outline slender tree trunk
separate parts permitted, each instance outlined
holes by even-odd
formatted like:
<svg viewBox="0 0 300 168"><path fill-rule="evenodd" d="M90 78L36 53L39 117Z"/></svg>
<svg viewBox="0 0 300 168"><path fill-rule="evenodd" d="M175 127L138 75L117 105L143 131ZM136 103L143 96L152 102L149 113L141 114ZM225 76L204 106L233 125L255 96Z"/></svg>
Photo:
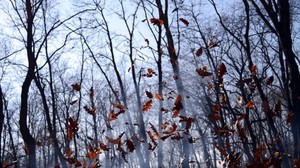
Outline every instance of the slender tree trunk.
<svg viewBox="0 0 300 168"><path fill-rule="evenodd" d="M1 87L1 86L0 84L0 168L2 168L2 154L1 156L2 152L1 151L3 150L2 147L2 141L1 143L2 138L1 137L2 137L2 133L4 120L4 110L3 95Z"/></svg>
<svg viewBox="0 0 300 168"><path fill-rule="evenodd" d="M35 168L36 166L36 145L35 147L36 142L34 138L30 133L27 123L28 111L28 96L29 90L31 83L34 78L35 73L34 71L36 62L35 60L35 56L33 50L33 24L34 16L31 2L30 0L26 0L27 23L27 40L26 45L28 64L28 68L26 76L22 86L21 96L21 100L20 117L19 119L20 131L28 151L29 158L27 167L30 168Z"/></svg>

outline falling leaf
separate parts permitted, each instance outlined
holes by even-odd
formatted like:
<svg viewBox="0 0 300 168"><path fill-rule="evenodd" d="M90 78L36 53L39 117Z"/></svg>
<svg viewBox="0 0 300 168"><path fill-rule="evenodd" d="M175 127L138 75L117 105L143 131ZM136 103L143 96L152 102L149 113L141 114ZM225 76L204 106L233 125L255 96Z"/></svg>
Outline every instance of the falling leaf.
<svg viewBox="0 0 300 168"><path fill-rule="evenodd" d="M213 104L213 111L218 112L222 111L221 110L221 106L219 104L215 104L214 106Z"/></svg>
<svg viewBox="0 0 300 168"><path fill-rule="evenodd" d="M101 166L98 159L96 160L92 163L91 168L100 168Z"/></svg>
<svg viewBox="0 0 300 168"><path fill-rule="evenodd" d="M73 89L73 90L78 91L80 91L81 87L80 84L76 83L71 85Z"/></svg>
<svg viewBox="0 0 300 168"><path fill-rule="evenodd" d="M194 118L185 116L179 116L180 118L179 122L186 122L185 128L186 130L187 133L188 131L191 127L193 122L195 121Z"/></svg>
<svg viewBox="0 0 300 168"><path fill-rule="evenodd" d="M73 100L75 101L72 101L68 104L73 105L78 101L78 100Z"/></svg>
<svg viewBox="0 0 300 168"><path fill-rule="evenodd" d="M162 26L164 23L162 19L151 18L150 21L153 25Z"/></svg>
<svg viewBox="0 0 300 168"><path fill-rule="evenodd" d="M114 139L107 136L106 135L106 139L107 139L109 143L116 144L121 144L121 139L125 132L121 133L123 134L120 134L118 138Z"/></svg>
<svg viewBox="0 0 300 168"><path fill-rule="evenodd" d="M196 72L202 77L212 76L214 74L212 73L207 71L207 67L205 66L202 68L200 68L196 69Z"/></svg>
<svg viewBox="0 0 300 168"><path fill-rule="evenodd" d="M113 105L116 109L117 108L121 110L124 110L126 108L122 105L117 103L113 103Z"/></svg>
<svg viewBox="0 0 300 168"><path fill-rule="evenodd" d="M255 102L254 101L250 101L244 106L249 109L250 109L254 108L255 104Z"/></svg>
<svg viewBox="0 0 300 168"><path fill-rule="evenodd" d="M163 100L163 98L158 92L156 95L155 93L155 98L159 100Z"/></svg>
<svg viewBox="0 0 300 168"><path fill-rule="evenodd" d="M257 67L254 65L253 64L250 68L250 72L253 74L255 74L257 71Z"/></svg>
<svg viewBox="0 0 300 168"><path fill-rule="evenodd" d="M96 108L94 107L90 108L86 106L84 106L85 111L90 114L92 115L96 115Z"/></svg>
<svg viewBox="0 0 300 168"><path fill-rule="evenodd" d="M195 55L199 57L200 56L201 56L203 52L203 48L201 47L196 51Z"/></svg>
<svg viewBox="0 0 300 168"><path fill-rule="evenodd" d="M148 100L142 107L142 111L144 112L149 110L151 108L152 104L152 100Z"/></svg>
<svg viewBox="0 0 300 168"><path fill-rule="evenodd" d="M9 163L7 162L3 162L2 165L3 168L8 168L17 164L17 161L14 161Z"/></svg>
<svg viewBox="0 0 300 168"><path fill-rule="evenodd" d="M145 41L147 45L148 47L149 45L149 40L147 39L145 39Z"/></svg>
<svg viewBox="0 0 300 168"><path fill-rule="evenodd" d="M189 25L189 23L186 19L182 18L178 19L187 26Z"/></svg>
<svg viewBox="0 0 300 168"><path fill-rule="evenodd" d="M153 94L151 92L147 91L145 91L146 94L148 98L152 99L153 98Z"/></svg>
<svg viewBox="0 0 300 168"><path fill-rule="evenodd" d="M105 151L109 151L110 147L109 149L103 142L99 141L99 143L100 149Z"/></svg>
<svg viewBox="0 0 300 168"><path fill-rule="evenodd" d="M278 101L275 105L275 107L274 111L276 116L280 118L281 118L281 103L278 99Z"/></svg>
<svg viewBox="0 0 300 168"><path fill-rule="evenodd" d="M173 8L172 12L173 14L176 10L177 12L179 8L178 7L174 9Z"/></svg>
<svg viewBox="0 0 300 168"><path fill-rule="evenodd" d="M154 124L149 123L151 127L152 131L153 129L154 135L153 134L154 137L159 139L160 137L160 136L157 130L153 125Z"/></svg>
<svg viewBox="0 0 300 168"><path fill-rule="evenodd" d="M146 74L143 74L143 76L149 77L149 78L153 76L154 75L156 75L155 71L153 69L149 68L148 67L147 72Z"/></svg>
<svg viewBox="0 0 300 168"><path fill-rule="evenodd" d="M171 134L175 132L177 128L177 126L175 122L174 124L173 122L172 127L171 126L168 130L163 132L165 134Z"/></svg>
<svg viewBox="0 0 300 168"><path fill-rule="evenodd" d="M215 121L217 121L221 119L221 116L219 114L215 113L211 114L208 116L210 120Z"/></svg>
<svg viewBox="0 0 300 168"><path fill-rule="evenodd" d="M274 79L273 75L272 77L271 75L265 82L266 85L271 85L273 83Z"/></svg>
<svg viewBox="0 0 300 168"><path fill-rule="evenodd" d="M126 140L126 142L125 140L127 148L129 151L130 152L132 153L135 149L135 146L133 142L130 140Z"/></svg>
<svg viewBox="0 0 300 168"><path fill-rule="evenodd" d="M295 115L291 112L289 112L286 119L286 123L287 125L291 124L291 123L293 119L293 115Z"/></svg>
<svg viewBox="0 0 300 168"><path fill-rule="evenodd" d="M69 150L64 154L64 157L70 157L74 152L75 151Z"/></svg>
<svg viewBox="0 0 300 168"><path fill-rule="evenodd" d="M226 68L225 64L221 63L218 68L218 77L221 78L222 78L225 73L227 72L227 68Z"/></svg>
<svg viewBox="0 0 300 168"><path fill-rule="evenodd" d="M218 43L215 41L211 40L209 43L208 47L210 48L214 48L214 47L218 46Z"/></svg>

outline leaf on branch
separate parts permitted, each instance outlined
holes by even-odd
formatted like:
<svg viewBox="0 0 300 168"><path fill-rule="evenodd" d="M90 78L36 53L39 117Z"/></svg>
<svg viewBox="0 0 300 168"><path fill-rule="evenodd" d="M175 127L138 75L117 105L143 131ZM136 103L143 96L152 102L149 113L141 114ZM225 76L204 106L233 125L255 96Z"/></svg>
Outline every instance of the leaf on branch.
<svg viewBox="0 0 300 168"><path fill-rule="evenodd" d="M80 91L81 87L80 84L76 83L71 85L73 89L73 90L78 91Z"/></svg>
<svg viewBox="0 0 300 168"><path fill-rule="evenodd" d="M186 19L182 18L178 19L184 24L187 26L189 25L189 23Z"/></svg>
<svg viewBox="0 0 300 168"><path fill-rule="evenodd" d="M196 69L196 71L200 76L204 78L204 77L211 76L214 74L212 73L207 71L207 67L205 66L202 68L200 68Z"/></svg>
<svg viewBox="0 0 300 168"><path fill-rule="evenodd" d="M203 48L201 47L196 51L195 55L199 57L200 56L203 54Z"/></svg>
<svg viewBox="0 0 300 168"><path fill-rule="evenodd" d="M153 98L153 94L151 92L147 91L145 91L146 94L148 98L152 99Z"/></svg>
<svg viewBox="0 0 300 168"><path fill-rule="evenodd" d="M142 107L142 111L144 112L147 111L151 108L152 104L152 100L147 101Z"/></svg>
<svg viewBox="0 0 300 168"><path fill-rule="evenodd" d="M265 82L266 85L271 85L273 83L274 79L273 75L272 77L271 75Z"/></svg>

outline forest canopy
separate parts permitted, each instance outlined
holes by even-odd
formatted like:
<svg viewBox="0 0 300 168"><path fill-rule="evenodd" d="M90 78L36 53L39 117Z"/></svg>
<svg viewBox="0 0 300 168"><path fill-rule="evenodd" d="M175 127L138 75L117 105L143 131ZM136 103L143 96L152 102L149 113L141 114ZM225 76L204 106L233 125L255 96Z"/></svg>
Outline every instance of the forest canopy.
<svg viewBox="0 0 300 168"><path fill-rule="evenodd" d="M94 168L103 167L184 167L249 167L300 167L300 75L299 70L300 40L300 3L296 0L229 0L225 1L207 0L92 0L73 1L39 0L3 0L0 5L0 138L0 167L26 167L30 168L41 167L65 168L72 167Z"/></svg>

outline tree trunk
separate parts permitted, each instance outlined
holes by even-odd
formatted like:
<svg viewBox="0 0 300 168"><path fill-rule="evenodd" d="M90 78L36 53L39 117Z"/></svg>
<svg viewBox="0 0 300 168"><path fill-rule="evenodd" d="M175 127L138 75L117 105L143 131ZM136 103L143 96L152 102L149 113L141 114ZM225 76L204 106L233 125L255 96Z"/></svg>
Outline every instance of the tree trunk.
<svg viewBox="0 0 300 168"><path fill-rule="evenodd" d="M34 70L36 62L35 61L35 56L33 52L33 22L34 18L32 9L31 2L30 0L26 0L27 23L27 40L26 45L28 64L28 68L26 76L22 86L21 97L20 119L19 120L20 131L24 141L27 149L28 149L29 161L28 165L26 166L29 168L35 168L36 166L36 151L35 153L36 148L35 144L36 144L34 137L31 135L29 129L27 125L28 105L28 95L30 86L35 74Z"/></svg>

